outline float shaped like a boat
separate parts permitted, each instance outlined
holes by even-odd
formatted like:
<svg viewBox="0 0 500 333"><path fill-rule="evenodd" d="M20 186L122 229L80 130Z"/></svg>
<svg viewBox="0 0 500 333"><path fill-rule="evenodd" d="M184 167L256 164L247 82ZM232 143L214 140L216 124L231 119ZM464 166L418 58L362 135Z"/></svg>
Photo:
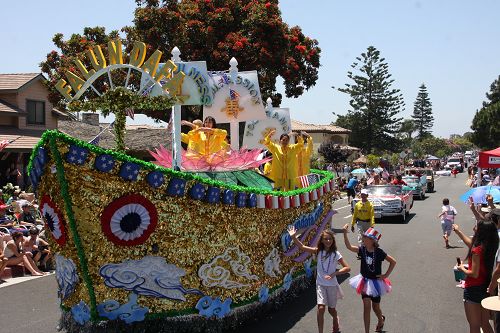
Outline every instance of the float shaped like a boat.
<svg viewBox="0 0 500 333"><path fill-rule="evenodd" d="M169 331L220 331L233 328L276 305L285 307L287 296L310 281L312 258L294 246L287 232L287 225L294 225L301 233L301 240L307 244L316 244L322 230L329 227L334 212L332 208L332 174L314 169L320 180L309 187L287 192L275 191L268 187L259 185L259 174L253 170L225 173L233 182L218 181L225 178L207 174L177 171L89 144L56 131L46 131L32 154L29 167L31 180L40 199L40 210L46 224L46 232L56 255L56 277L62 312L61 328L71 331Z"/></svg>

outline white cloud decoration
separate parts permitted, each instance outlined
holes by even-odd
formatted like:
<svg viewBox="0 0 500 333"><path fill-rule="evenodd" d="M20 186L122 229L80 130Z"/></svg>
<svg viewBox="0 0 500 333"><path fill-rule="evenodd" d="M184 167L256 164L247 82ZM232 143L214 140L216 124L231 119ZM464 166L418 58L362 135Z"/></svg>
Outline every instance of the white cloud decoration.
<svg viewBox="0 0 500 333"><path fill-rule="evenodd" d="M242 253L238 248L234 247L232 248L228 248L223 254L216 257L209 263L202 265L198 271L198 275L202 280L203 285L210 287L214 287L216 286L228 289L244 287L250 285L230 279L233 274L240 278L252 280L258 280L258 276L250 273L248 267L250 259L247 255ZM231 270L221 265L221 264L228 263Z"/></svg>
<svg viewBox="0 0 500 333"><path fill-rule="evenodd" d="M185 274L184 269L180 268L173 264L168 264L164 257L152 256L146 256L139 260L127 260L118 264L109 264L103 265L99 271L100 275L104 278L105 285L112 288L121 288L135 293L141 295L185 301L184 294L190 294L205 295L197 289L185 289L182 285L180 280Z"/></svg>
<svg viewBox="0 0 500 333"><path fill-rule="evenodd" d="M279 268L281 260L278 249L274 248L273 248L264 261L264 272L271 277L277 277L276 273L277 274L281 274L280 268Z"/></svg>

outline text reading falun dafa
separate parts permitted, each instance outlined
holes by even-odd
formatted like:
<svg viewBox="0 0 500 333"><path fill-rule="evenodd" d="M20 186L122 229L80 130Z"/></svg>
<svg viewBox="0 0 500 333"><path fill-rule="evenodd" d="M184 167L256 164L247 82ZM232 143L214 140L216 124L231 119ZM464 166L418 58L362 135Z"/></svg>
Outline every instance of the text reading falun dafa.
<svg viewBox="0 0 500 333"><path fill-rule="evenodd" d="M80 74L80 76L70 71L65 71L65 76L67 80L61 79L56 83L55 87L64 97L68 102L78 99L82 94L91 84L94 78L105 71L108 67L131 68L143 71L149 74L156 83L160 84L165 93L172 97L180 94L182 85L185 75L182 71L177 71L177 65L171 60L166 61L164 65L158 70L163 53L157 50L146 60L146 53L147 47L145 43L138 41L134 42L133 48L129 54L129 61L127 65L123 63L124 56L123 55L122 45L120 40L113 40L108 42L107 46L108 54L108 59L106 60L101 46L97 45L87 50L86 55L93 68L89 70L78 57L74 62Z"/></svg>

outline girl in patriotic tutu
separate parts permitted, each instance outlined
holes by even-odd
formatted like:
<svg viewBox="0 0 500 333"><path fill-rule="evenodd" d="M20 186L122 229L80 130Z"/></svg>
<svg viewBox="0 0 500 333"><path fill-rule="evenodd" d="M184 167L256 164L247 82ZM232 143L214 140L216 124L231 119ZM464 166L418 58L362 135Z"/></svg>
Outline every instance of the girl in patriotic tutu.
<svg viewBox="0 0 500 333"><path fill-rule="evenodd" d="M387 254L379 247L378 242L382 235L373 228L369 228L362 236L362 245L358 247L350 244L347 234L349 227L348 223L344 227L344 239L347 249L357 254L361 261L361 266L360 273L349 280L349 284L361 295L363 302L363 316L365 329L365 333L369 333L370 323L370 312L372 307L378 319L378 322L375 331L380 333L384 326L385 318L380 307L381 296L391 291L391 283L388 278L397 263L394 258ZM385 259L389 262L389 267L384 275L382 273L382 263Z"/></svg>
<svg viewBox="0 0 500 333"><path fill-rule="evenodd" d="M295 226L292 225L288 227L288 232L295 244L302 250L317 255L317 273L316 280L317 302L317 316L318 332L323 333L324 321L324 314L327 306L329 312L333 319L333 324L332 333L340 333L338 317L336 309L337 299L344 297L338 282L336 276L342 274L348 273L350 269L337 249L336 242L332 230L324 230L321 234L317 247L309 247L304 245L297 237ZM336 270L338 262L342 267L339 271Z"/></svg>

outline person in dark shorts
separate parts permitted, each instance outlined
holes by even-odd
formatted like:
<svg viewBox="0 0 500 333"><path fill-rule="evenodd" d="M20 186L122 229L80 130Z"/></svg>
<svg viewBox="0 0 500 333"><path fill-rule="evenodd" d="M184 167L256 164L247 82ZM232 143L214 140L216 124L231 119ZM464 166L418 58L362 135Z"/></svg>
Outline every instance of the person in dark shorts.
<svg viewBox="0 0 500 333"><path fill-rule="evenodd" d="M348 201L349 205L354 198L356 194L355 189L359 182L357 178L357 176L352 176L354 177L350 178L346 187Z"/></svg>

